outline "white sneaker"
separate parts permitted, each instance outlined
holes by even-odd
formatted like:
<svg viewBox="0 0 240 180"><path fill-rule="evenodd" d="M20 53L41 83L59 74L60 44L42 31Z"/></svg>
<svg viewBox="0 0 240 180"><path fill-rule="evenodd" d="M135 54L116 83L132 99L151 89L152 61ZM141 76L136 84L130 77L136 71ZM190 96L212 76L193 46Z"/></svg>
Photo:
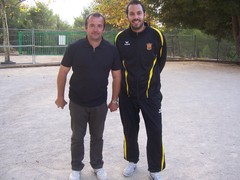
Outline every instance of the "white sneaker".
<svg viewBox="0 0 240 180"><path fill-rule="evenodd" d="M160 173L160 172L151 173L150 171L150 179L153 180L162 180Z"/></svg>
<svg viewBox="0 0 240 180"><path fill-rule="evenodd" d="M80 180L80 171L75 171L73 170L70 175L69 178L69 180Z"/></svg>
<svg viewBox="0 0 240 180"><path fill-rule="evenodd" d="M98 179L99 180L107 180L107 175L106 171L102 168L98 169L94 169L94 173L95 173Z"/></svg>
<svg viewBox="0 0 240 180"><path fill-rule="evenodd" d="M132 162L129 162L128 166L123 170L123 175L127 177L132 176L135 171L137 167L137 164Z"/></svg>

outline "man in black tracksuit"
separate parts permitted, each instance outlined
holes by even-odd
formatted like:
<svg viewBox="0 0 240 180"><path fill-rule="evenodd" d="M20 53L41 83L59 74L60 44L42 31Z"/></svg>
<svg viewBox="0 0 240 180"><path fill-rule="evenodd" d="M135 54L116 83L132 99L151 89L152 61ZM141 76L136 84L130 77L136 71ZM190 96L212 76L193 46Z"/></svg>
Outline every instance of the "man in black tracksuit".
<svg viewBox="0 0 240 180"><path fill-rule="evenodd" d="M166 62L166 43L164 35L157 29L149 27L147 23L144 22L145 16L145 8L138 0L132 0L128 5L126 11L130 26L129 28L119 33L116 37L116 45L119 51L123 66L121 90L119 100L120 113L125 135L124 144L124 157L129 163L123 172L124 176L130 176L134 173L139 157L138 136L140 119L139 115L140 109L144 119L147 133L147 151L148 169L150 172L150 177L153 179L161 179L160 173L165 167L165 158L162 140L162 122L161 107L162 95L160 91L161 86L160 81L160 74Z"/></svg>

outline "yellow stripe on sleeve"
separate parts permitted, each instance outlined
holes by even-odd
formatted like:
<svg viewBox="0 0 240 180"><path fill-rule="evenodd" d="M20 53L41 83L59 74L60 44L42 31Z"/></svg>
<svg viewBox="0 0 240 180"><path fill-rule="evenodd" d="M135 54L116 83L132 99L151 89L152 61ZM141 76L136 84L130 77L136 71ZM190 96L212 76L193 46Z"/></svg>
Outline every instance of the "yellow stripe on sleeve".
<svg viewBox="0 0 240 180"><path fill-rule="evenodd" d="M162 55L162 49L164 42L162 34L159 30L153 27L151 27L157 31L160 37L162 46L160 49L160 58Z"/></svg>

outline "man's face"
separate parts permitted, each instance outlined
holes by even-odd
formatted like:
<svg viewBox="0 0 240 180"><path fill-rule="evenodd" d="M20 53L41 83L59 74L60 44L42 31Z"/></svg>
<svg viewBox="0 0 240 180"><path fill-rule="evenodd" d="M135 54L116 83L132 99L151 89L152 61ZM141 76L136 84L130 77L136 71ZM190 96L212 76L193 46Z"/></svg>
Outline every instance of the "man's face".
<svg viewBox="0 0 240 180"><path fill-rule="evenodd" d="M102 36L104 32L104 19L102 17L98 17L90 16L88 20L87 26L86 29L88 39L94 41L100 41L102 38Z"/></svg>
<svg viewBox="0 0 240 180"><path fill-rule="evenodd" d="M142 31L144 26L145 13L144 13L141 5L140 4L136 5L133 4L128 7L128 12L127 17L130 23L131 27L133 31L138 32Z"/></svg>

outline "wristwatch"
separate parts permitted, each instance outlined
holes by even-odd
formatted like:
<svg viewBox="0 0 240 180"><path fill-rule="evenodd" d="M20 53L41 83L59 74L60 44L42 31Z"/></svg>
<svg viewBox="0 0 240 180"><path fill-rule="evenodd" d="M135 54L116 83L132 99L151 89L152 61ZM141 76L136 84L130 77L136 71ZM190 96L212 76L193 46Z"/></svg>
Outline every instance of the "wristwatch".
<svg viewBox="0 0 240 180"><path fill-rule="evenodd" d="M118 104L118 100L112 100L111 103L116 104Z"/></svg>

